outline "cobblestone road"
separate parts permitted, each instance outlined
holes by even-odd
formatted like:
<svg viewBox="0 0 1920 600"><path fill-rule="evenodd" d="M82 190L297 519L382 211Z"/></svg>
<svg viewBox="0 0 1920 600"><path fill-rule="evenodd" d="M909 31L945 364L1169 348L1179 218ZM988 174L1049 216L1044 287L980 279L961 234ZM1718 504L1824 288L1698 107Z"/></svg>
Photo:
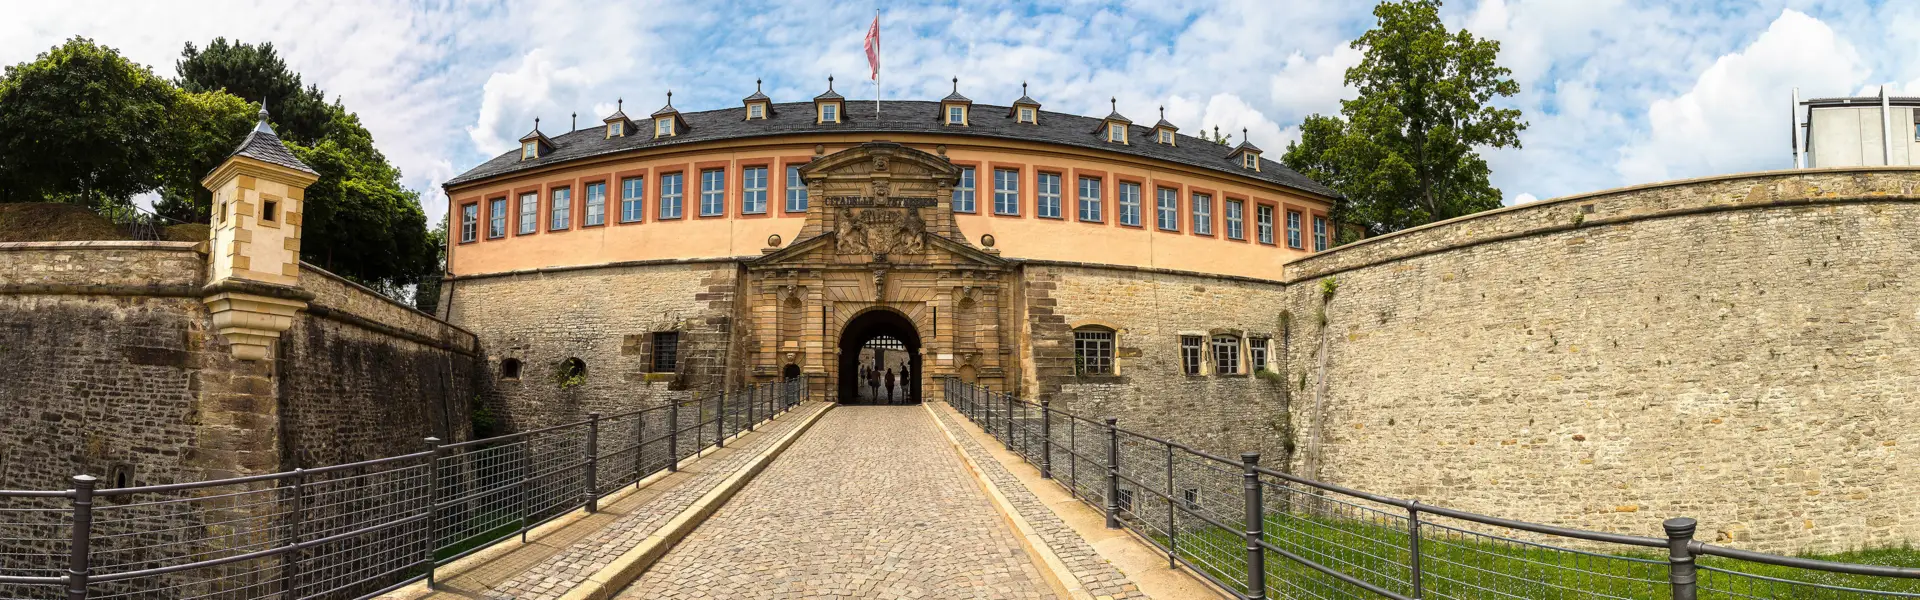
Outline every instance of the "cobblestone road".
<svg viewBox="0 0 1920 600"><path fill-rule="evenodd" d="M746 598L939 598L1035 599L1054 597L1008 524L995 510L924 408L917 406L842 406L828 413L725 506L620 595L621 599Z"/></svg>

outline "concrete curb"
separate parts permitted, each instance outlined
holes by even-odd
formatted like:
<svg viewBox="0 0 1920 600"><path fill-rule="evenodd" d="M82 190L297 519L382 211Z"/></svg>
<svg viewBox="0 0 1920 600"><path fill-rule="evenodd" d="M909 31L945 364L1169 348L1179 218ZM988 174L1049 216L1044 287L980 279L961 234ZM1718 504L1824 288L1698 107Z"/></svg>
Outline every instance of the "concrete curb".
<svg viewBox="0 0 1920 600"><path fill-rule="evenodd" d="M1076 600L1094 600L1093 596L1030 524L1017 510L994 483L982 473L981 468L963 448L954 431L950 430L935 412L931 403L922 403L925 409L935 424L946 436L953 449L977 483L986 493L995 507L1018 534L1023 546L1040 568L1040 573L1058 597Z"/></svg>
<svg viewBox="0 0 1920 600"><path fill-rule="evenodd" d="M607 600L635 579L721 507L824 415L837 405L828 402L824 408L810 416L756 457L745 468L731 476L671 519L638 545L613 560L609 564L563 595L559 600Z"/></svg>
<svg viewBox="0 0 1920 600"><path fill-rule="evenodd" d="M532 543L554 532L565 528L590 515L583 509L578 509L527 531L524 543L508 538L495 543L479 551L436 569L436 573L444 578L450 578L482 566L520 548L526 543ZM672 470L660 470L619 491L602 496L598 501L601 506L610 506L672 474ZM378 597L378 600L418 600L435 594L441 590L430 589L425 581L419 581ZM796 427L795 431L771 448L776 453L821 415L832 408L833 404L829 403L824 409ZM684 468L718 451L718 447L708 447L679 461L675 468ZM728 441L737 440L747 432L728 437Z"/></svg>

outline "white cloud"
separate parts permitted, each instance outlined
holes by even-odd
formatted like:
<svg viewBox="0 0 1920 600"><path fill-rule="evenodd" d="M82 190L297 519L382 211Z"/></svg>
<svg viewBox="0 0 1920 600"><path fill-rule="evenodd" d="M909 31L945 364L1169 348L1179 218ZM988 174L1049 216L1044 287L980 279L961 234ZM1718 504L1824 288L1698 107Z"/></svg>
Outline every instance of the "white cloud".
<svg viewBox="0 0 1920 600"><path fill-rule="evenodd" d="M1630 183L1789 166L1790 159L1789 124L1784 113L1794 85L1810 91L1851 89L1867 75L1860 58L1851 45L1824 22L1794 10L1785 10L1755 41L1740 51L1722 56L1700 75L1691 89L1676 97L1657 100L1648 108L1649 134L1623 148L1615 169Z"/></svg>
<svg viewBox="0 0 1920 600"><path fill-rule="evenodd" d="M1278 72L1271 77L1270 94L1273 103L1300 113L1337 114L1340 108L1339 101L1357 95L1357 90L1344 83L1346 70L1360 62L1363 53L1347 44L1341 44L1330 53L1309 59L1299 52L1289 55Z"/></svg>

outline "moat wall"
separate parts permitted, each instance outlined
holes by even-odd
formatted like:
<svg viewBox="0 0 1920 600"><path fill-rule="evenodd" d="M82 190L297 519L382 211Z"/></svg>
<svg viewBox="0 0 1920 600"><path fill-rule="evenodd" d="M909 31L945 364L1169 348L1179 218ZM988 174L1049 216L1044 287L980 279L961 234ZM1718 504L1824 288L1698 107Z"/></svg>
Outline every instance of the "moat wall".
<svg viewBox="0 0 1920 600"><path fill-rule="evenodd" d="M213 332L202 294L206 257L190 242L42 242L0 244L0 377L0 489L56 489L68 486L72 474L101 476L103 486L164 484L339 463L418 450L427 436L464 440L469 428L465 398L471 398L474 340L469 334L307 265L299 285L316 296L275 346L275 359L248 362L234 359L225 341Z"/></svg>
<svg viewBox="0 0 1920 600"><path fill-rule="evenodd" d="M1290 383L1307 373L1292 405L1300 439L1292 470L1342 485L1510 518L1653 536L1662 517L1691 516L1701 521L1701 539L1762 551L1824 551L1920 540L1920 454L1920 236L1920 169L1855 169L1762 173L1637 187L1523 205L1372 239L1289 264L1284 305L1294 316ZM1324 374L1318 368L1319 315L1324 308L1328 355ZM1327 392L1317 403L1314 391L1324 375ZM1323 279L1338 287L1324 296Z"/></svg>

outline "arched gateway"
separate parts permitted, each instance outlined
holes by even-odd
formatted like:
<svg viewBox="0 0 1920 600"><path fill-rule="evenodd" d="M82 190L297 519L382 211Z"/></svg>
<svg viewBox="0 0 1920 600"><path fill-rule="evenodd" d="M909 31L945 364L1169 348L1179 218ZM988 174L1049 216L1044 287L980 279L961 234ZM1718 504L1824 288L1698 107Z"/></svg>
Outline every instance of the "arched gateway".
<svg viewBox="0 0 1920 600"><path fill-rule="evenodd" d="M943 156L887 142L872 142L826 156L818 147L811 163L799 170L810 198L805 224L794 242L748 263L747 299L752 317L746 325L752 380L765 381L796 372L808 378L815 393L844 400L857 398L860 349L879 337L897 340L905 347L914 399L937 378L967 373L998 388L1007 382L1013 359L1005 335L1012 330L1011 267L994 249L973 246L956 226L949 201L961 172Z"/></svg>

